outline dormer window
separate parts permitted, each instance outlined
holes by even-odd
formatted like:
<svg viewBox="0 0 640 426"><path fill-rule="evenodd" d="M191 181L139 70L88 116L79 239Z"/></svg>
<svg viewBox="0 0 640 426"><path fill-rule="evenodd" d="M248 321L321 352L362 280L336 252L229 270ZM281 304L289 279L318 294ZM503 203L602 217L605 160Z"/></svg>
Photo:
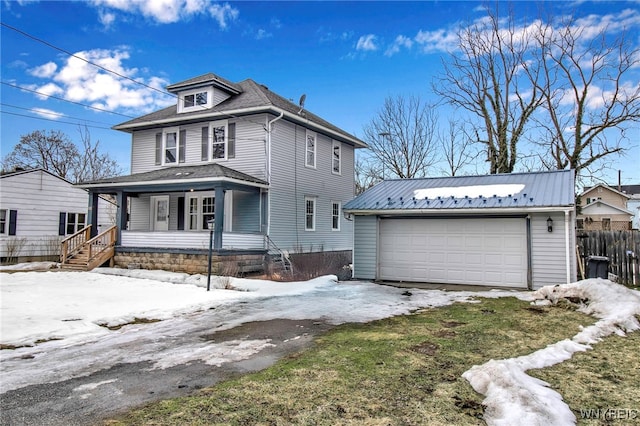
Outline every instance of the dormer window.
<svg viewBox="0 0 640 426"><path fill-rule="evenodd" d="M178 112L180 113L197 111L206 109L212 107L213 88L201 88L179 93Z"/></svg>

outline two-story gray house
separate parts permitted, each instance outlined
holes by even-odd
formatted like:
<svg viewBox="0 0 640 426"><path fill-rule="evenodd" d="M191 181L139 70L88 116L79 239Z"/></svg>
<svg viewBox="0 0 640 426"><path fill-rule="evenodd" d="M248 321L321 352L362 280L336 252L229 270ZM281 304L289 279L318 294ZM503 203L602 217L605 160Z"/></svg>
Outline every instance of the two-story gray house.
<svg viewBox="0 0 640 426"><path fill-rule="evenodd" d="M215 255L263 256L274 245L284 252L351 251L353 224L343 217L342 205L354 197L354 150L366 146L364 142L250 79L234 83L210 73L167 86L168 91L176 96L177 105L116 125L114 129L132 134L131 175L80 184L91 193L89 223L95 223L98 194L114 194L118 200L116 264L139 263L142 267L190 271L189 263L194 257L207 252L211 234Z"/></svg>

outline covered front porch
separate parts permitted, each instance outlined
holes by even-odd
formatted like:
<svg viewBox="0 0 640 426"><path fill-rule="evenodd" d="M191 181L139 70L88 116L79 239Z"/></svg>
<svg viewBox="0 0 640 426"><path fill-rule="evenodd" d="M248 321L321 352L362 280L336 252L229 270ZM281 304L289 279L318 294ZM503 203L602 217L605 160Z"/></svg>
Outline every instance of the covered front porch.
<svg viewBox="0 0 640 426"><path fill-rule="evenodd" d="M217 164L163 168L148 172L83 183L78 185L89 190L89 224L96 224L98 215L98 196L111 193L117 199L117 210L115 220L117 240L116 251L134 249L160 251L187 250L193 252L208 250L210 242L214 251L266 250L268 182Z"/></svg>

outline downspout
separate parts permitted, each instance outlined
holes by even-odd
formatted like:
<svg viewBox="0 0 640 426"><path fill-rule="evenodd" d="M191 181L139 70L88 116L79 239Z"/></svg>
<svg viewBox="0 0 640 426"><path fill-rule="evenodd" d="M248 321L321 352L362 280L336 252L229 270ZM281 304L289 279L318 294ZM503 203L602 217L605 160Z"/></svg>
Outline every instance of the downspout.
<svg viewBox="0 0 640 426"><path fill-rule="evenodd" d="M566 282L567 284L571 282L571 264L570 259L571 261L570 239L570 231L569 227L570 223L570 214L569 210L565 210L565 243L566 251L565 249L566 261Z"/></svg>
<svg viewBox="0 0 640 426"><path fill-rule="evenodd" d="M267 122L267 142L266 163L267 181L271 187L271 137L272 125L277 121L283 118L284 114L284 110L282 110L279 116L272 120ZM266 235L269 236L270 234L271 210L271 195L269 191L268 195L267 210L267 224Z"/></svg>
<svg viewBox="0 0 640 426"><path fill-rule="evenodd" d="M533 290L533 282L532 259L532 246L531 223L531 216L527 214L526 219L526 227L527 261L527 287L529 290Z"/></svg>

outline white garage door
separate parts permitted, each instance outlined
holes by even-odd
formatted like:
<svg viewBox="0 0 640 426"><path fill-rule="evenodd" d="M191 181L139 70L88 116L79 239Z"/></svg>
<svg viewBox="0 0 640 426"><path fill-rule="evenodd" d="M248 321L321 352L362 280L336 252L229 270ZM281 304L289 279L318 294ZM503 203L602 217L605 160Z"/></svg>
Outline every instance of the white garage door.
<svg viewBox="0 0 640 426"><path fill-rule="evenodd" d="M379 277L384 280L456 284L484 285L527 288L526 221L522 218L489 218L427 219L418 219L384 219L380 220Z"/></svg>

